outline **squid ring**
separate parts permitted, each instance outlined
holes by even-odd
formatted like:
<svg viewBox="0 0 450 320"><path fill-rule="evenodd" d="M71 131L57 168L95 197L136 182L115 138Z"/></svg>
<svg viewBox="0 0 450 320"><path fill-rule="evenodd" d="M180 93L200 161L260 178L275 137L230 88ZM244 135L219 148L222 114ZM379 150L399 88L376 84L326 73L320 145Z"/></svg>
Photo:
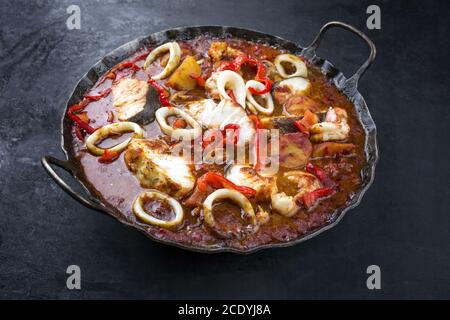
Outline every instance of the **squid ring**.
<svg viewBox="0 0 450 320"><path fill-rule="evenodd" d="M264 84L254 80L249 80L246 84L247 91L246 95L247 99L247 105L252 112L256 114L256 113L260 113L266 115L271 115L274 110L274 105L272 97L270 93L266 93L259 96L266 101L266 107L261 106L254 98L252 93L250 92L249 88L253 88L259 90L261 90L265 88Z"/></svg>
<svg viewBox="0 0 450 320"><path fill-rule="evenodd" d="M93 154L98 156L102 156L106 150L114 152L120 152L125 149L130 142L134 138L142 138L144 134L143 129L137 124L133 122L119 122L106 125L100 128L90 135L86 140L86 146L89 151ZM133 131L134 133L133 137L131 137L113 147L104 149L97 146L96 145L97 142L108 137L112 135L120 134Z"/></svg>
<svg viewBox="0 0 450 320"><path fill-rule="evenodd" d="M193 140L200 136L202 132L201 126L187 113L177 108L173 107L161 107L155 112L156 119L161 129L165 134L169 135L174 138L178 139L181 137L188 140ZM173 115L178 116L184 119L192 128L188 129L182 128L174 128L168 124L166 118Z"/></svg>
<svg viewBox="0 0 450 320"><path fill-rule="evenodd" d="M217 78L217 88L221 98L226 99L233 100L226 91L227 87L232 90L237 103L245 109L246 91L245 83L242 77L237 73L230 70L226 70L220 72Z"/></svg>
<svg viewBox="0 0 450 320"><path fill-rule="evenodd" d="M143 221L149 224L167 228L168 227L176 226L182 222L184 216L184 212L182 207L180 203L175 199L157 190L151 190L142 193L136 197L133 202L132 209L135 215ZM143 208L145 198L155 199L167 202L170 206L175 214L175 217L171 220L167 221L156 218L145 211L144 206Z"/></svg>
<svg viewBox="0 0 450 320"><path fill-rule="evenodd" d="M158 56L168 51L170 53L168 62L164 69L158 74L150 77L155 80L160 80L165 78L169 76L178 66L180 62L181 56L181 51L180 47L177 42L170 42L162 45L154 49L150 53L147 57L143 66L143 69L146 69L149 65L155 61Z"/></svg>
<svg viewBox="0 0 450 320"><path fill-rule="evenodd" d="M229 199L236 203L243 209L245 214L250 220L253 226L253 230L256 231L258 227L256 216L254 212L253 208L249 200L243 195L239 192L233 189L219 189L210 194L205 200L203 204L203 213L205 221L210 227L217 229L217 224L213 215L212 210L213 205L214 201L222 199Z"/></svg>
<svg viewBox="0 0 450 320"><path fill-rule="evenodd" d="M287 78L296 77L298 76L306 78L308 75L306 64L298 57L294 55L290 54L280 54L275 58L274 63L276 68L278 72L283 78ZM287 74L284 67L283 68L282 62L291 64L295 68L295 72L291 74Z"/></svg>

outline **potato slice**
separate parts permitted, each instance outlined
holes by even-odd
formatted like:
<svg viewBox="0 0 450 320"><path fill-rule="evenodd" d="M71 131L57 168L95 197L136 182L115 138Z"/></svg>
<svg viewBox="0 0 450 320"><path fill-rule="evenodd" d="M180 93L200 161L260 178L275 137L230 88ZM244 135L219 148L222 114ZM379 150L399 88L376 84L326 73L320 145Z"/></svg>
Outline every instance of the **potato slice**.
<svg viewBox="0 0 450 320"><path fill-rule="evenodd" d="M201 69L193 56L187 56L183 61L180 66L176 69L167 82L167 85L177 90L191 90L195 88L197 81L190 75L201 75Z"/></svg>

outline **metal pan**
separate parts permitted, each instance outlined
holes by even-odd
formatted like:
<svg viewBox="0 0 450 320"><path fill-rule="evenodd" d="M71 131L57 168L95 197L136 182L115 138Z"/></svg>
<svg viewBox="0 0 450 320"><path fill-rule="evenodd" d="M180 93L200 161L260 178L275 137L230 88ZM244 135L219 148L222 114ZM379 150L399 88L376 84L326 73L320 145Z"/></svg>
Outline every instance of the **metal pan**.
<svg viewBox="0 0 450 320"><path fill-rule="evenodd" d="M358 91L358 81L374 60L376 53L375 45L365 34L353 27L342 22L333 21L324 25L310 45L304 48L294 43L276 36L241 28L217 26L199 26L175 28L155 33L148 36L134 40L114 50L97 63L80 79L66 105L61 122L62 148L67 160L60 160L50 156L43 156L42 163L47 172L61 188L76 200L88 207L110 215L124 224L137 229L156 241L190 250L207 253L220 252L251 253L266 248L286 247L303 242L335 226L349 209L353 208L359 204L363 195L373 181L378 155L376 132L376 127L364 99ZM362 185L353 198L345 208L336 209L327 225L289 242L267 244L247 249L240 249L224 247L197 247L166 240L157 239L143 227L129 221L116 209L94 192L93 187L88 181L75 155L72 144L71 124L65 115L69 106L79 102L87 90L91 88L102 75L112 67L130 56L143 47L154 47L168 41L187 40L204 34L216 37L226 38L228 37L241 38L246 40L265 43L304 57L314 65L318 67L340 91L344 93L356 107L357 114L366 134L365 147L367 162L361 173L362 177ZM370 49L369 57L351 77L347 78L328 61L317 56L316 51L326 31L332 28L341 28L355 34L366 42ZM62 178L54 171L53 166L59 167L69 172L77 182L83 186L85 195L76 191Z"/></svg>

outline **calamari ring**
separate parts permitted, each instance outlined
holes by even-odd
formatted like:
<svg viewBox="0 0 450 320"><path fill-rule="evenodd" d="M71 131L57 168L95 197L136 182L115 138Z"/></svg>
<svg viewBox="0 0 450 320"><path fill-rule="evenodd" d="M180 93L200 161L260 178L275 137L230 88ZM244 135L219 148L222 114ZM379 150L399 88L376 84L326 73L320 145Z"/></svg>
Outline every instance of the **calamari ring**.
<svg viewBox="0 0 450 320"><path fill-rule="evenodd" d="M298 76L306 78L308 75L306 64L298 57L294 55L290 54L280 54L275 58L274 63L278 73L284 78L298 77ZM295 72L291 74L287 74L284 67L283 68L282 62L289 63L293 65L295 69Z"/></svg>
<svg viewBox="0 0 450 320"><path fill-rule="evenodd" d="M230 88L233 92L234 97L236 98L236 102L240 105L245 109L246 91L245 83L242 77L237 73L230 70L224 70L226 71L221 71L217 77L217 83L216 81L218 91L221 99L226 99L233 100L226 91L226 88Z"/></svg>
<svg viewBox="0 0 450 320"><path fill-rule="evenodd" d="M253 88L257 90L263 90L265 87L265 85L257 81L253 80L249 80L246 84L246 88L247 90L246 94L247 100L247 105L252 112L256 114L256 113L260 113L266 115L271 115L274 110L274 105L272 97L270 93L266 93L259 96L266 101L266 107L261 106L254 98L252 93L250 92L249 88Z"/></svg>
<svg viewBox="0 0 450 320"><path fill-rule="evenodd" d="M132 205L133 213L144 222L149 224L167 228L175 226L181 223L184 216L184 212L182 207L180 203L175 199L157 190L151 190L142 193L135 198ZM146 212L143 206L144 205L143 200L146 198L155 199L167 202L170 206L175 214L175 217L171 220L167 221L156 218Z"/></svg>
<svg viewBox="0 0 450 320"><path fill-rule="evenodd" d="M150 53L147 57L143 66L143 69L146 69L149 65L155 61L158 56L168 51L169 51L170 55L169 54L169 59L164 69L158 74L150 77L155 80L160 80L165 78L169 76L178 66L180 62L181 56L181 51L180 47L177 42L170 42L162 45L154 49Z"/></svg>
<svg viewBox="0 0 450 320"><path fill-rule="evenodd" d="M202 132L201 126L199 125L197 121L193 119L190 115L183 111L175 107L160 107L155 113L156 119L162 131L166 134L176 139L182 138L188 140L193 140L200 136ZM178 116L184 119L192 128L188 129L182 128L174 128L168 124L166 118L169 116Z"/></svg>
<svg viewBox="0 0 450 320"><path fill-rule="evenodd" d="M229 199L236 203L243 209L246 216L250 219L252 226L252 231L257 231L258 227L257 219L252 206L249 200L243 195L239 192L233 189L229 189L223 188L224 189L219 189L210 194L205 200L203 204L203 213L205 221L209 226L215 229L218 229L218 227L212 212L212 209L214 201L224 199Z"/></svg>
<svg viewBox="0 0 450 320"><path fill-rule="evenodd" d="M106 150L119 153L125 149L133 138L142 138L144 134L143 129L137 124L133 122L119 122L106 125L98 129L93 133L86 139L86 148L93 154L97 156L102 156ZM131 132L132 130L135 134L131 137L113 147L104 149L97 146L96 145L97 142L108 137L112 135L122 134L126 132Z"/></svg>

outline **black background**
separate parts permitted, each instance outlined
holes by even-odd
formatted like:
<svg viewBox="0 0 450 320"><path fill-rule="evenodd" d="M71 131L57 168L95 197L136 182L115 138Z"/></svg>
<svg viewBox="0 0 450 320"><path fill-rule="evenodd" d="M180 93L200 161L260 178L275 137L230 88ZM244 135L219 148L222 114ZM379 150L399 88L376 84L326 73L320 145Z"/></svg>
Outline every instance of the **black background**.
<svg viewBox="0 0 450 320"><path fill-rule="evenodd" d="M290 299L302 298L450 298L449 139L449 84L448 80L449 26L449 1L222 1L2 1L0 7L0 273L0 298L266 298ZM126 228L112 219L81 206L67 195L47 176L39 162L42 155L51 154L61 157L59 125L65 102L78 79L98 60L109 51L137 37L175 26L215 24L246 27L281 36L306 46L324 23L331 20L343 20L361 29L372 38L378 50L376 61L363 78L359 87L368 104L378 128L380 157L375 180L359 207L350 211L337 227L303 244L289 248L264 251L248 256L229 254L208 255L188 252L154 243L141 234ZM367 56L368 50L360 40L342 31L331 31L325 38L319 54L329 59L349 76ZM71 291L66 288L66 267L72 264L80 265L82 275L82 291ZM373 264L379 265L382 273L382 289L371 291L366 288L366 267ZM366 25L366 9L372 3L381 7L381 30L367 30ZM79 4L81 9L81 30L68 30L66 8L71 4Z"/></svg>

